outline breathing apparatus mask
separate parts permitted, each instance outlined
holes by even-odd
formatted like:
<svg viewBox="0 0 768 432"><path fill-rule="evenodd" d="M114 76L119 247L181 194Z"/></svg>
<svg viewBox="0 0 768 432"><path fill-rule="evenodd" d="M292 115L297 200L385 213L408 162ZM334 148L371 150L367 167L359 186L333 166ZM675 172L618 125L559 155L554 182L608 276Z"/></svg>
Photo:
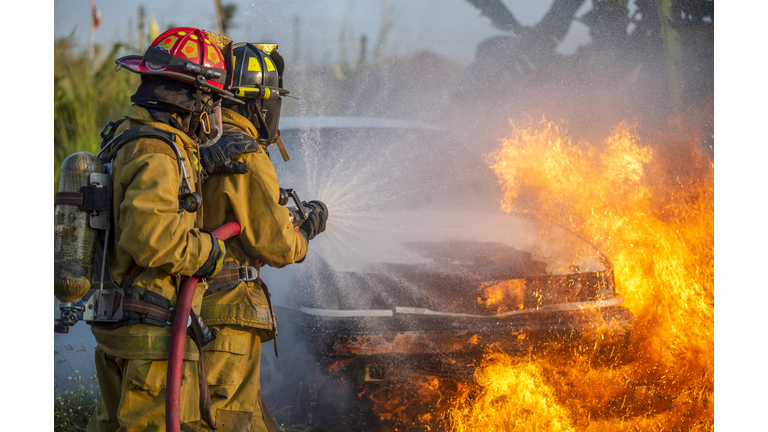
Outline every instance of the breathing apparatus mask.
<svg viewBox="0 0 768 432"><path fill-rule="evenodd" d="M207 96L203 98L203 103L195 110L191 114L189 131L186 133L197 142L200 147L204 147L209 146L214 143L221 137L223 128L221 110L221 98L214 96L209 97Z"/></svg>
<svg viewBox="0 0 768 432"><path fill-rule="evenodd" d="M196 110L191 113L190 130L187 134L197 141L201 147L209 146L215 142L221 137L223 127L222 120L221 107L222 99L214 94L208 95L196 96L202 100L200 104L195 106ZM201 89L197 89L198 95Z"/></svg>

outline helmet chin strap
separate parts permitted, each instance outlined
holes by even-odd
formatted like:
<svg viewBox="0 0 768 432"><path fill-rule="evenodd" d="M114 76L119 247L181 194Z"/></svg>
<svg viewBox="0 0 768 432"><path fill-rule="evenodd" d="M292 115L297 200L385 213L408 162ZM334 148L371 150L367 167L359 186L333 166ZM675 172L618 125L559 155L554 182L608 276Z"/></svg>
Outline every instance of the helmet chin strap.
<svg viewBox="0 0 768 432"><path fill-rule="evenodd" d="M211 134L209 134L208 141L203 146L209 146L213 144L221 138L222 134L223 127L223 123L221 109L221 99L214 106L213 114L213 119L215 124L211 125ZM213 135L212 137L209 136Z"/></svg>
<svg viewBox="0 0 768 432"><path fill-rule="evenodd" d="M189 130L190 136L201 146L206 146L211 144L220 137L222 130L221 120L220 101L214 102L211 96L205 99L206 93L198 86L195 93L195 109L191 114ZM215 117L212 125L211 123L211 116Z"/></svg>
<svg viewBox="0 0 768 432"><path fill-rule="evenodd" d="M267 132L266 128L262 128L263 119L260 123L260 117L258 114L259 111L257 107L255 102L251 101L246 104L244 112L245 116L256 128L259 134L265 136Z"/></svg>
<svg viewBox="0 0 768 432"><path fill-rule="evenodd" d="M249 111L252 111L250 116L252 123L255 118L257 126L257 130L266 137L270 137L270 131L264 119L261 115L261 113L255 103L249 103L247 106ZM273 143L278 144L277 145L282 157L285 162L289 161L290 157L279 135L279 130L277 130L275 136ZM258 141L265 145L271 145L272 143L267 143L266 138L262 138Z"/></svg>
<svg viewBox="0 0 768 432"><path fill-rule="evenodd" d="M267 144L266 140L270 135L270 131L266 124L265 120L262 116L258 106L254 104L255 109L254 109L251 117L256 119L257 127L261 133L262 131L265 136L260 138L260 140L263 139L265 145Z"/></svg>

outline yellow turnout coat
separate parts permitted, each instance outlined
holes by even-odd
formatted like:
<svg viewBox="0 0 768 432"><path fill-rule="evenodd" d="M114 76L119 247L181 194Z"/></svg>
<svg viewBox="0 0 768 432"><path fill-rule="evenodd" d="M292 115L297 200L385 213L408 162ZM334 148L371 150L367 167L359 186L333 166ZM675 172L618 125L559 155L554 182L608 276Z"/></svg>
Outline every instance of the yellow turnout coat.
<svg viewBox="0 0 768 432"><path fill-rule="evenodd" d="M114 281L119 284L133 262L144 268L130 285L141 287L170 299L173 306L177 303L176 287L177 277L194 275L208 258L212 247L211 236L201 231L203 226L202 213L179 212L179 172L176 153L168 143L158 139L144 137L127 143L117 152L113 164L113 205L114 233L109 252L111 272ZM172 325L162 327L150 324L134 324L109 329L91 326L97 345L95 359L102 401L88 425L87 431L165 431L165 386L172 331ZM199 389L198 366L199 354L193 342L187 337L181 388L181 414L182 430L199 430L201 421L198 405ZM192 191L198 190L197 144L184 133L164 123L155 121L146 109L135 105L128 110L125 121L117 133L143 124L176 133L175 143L182 156ZM199 283L192 305L193 311L200 312L204 285Z"/></svg>

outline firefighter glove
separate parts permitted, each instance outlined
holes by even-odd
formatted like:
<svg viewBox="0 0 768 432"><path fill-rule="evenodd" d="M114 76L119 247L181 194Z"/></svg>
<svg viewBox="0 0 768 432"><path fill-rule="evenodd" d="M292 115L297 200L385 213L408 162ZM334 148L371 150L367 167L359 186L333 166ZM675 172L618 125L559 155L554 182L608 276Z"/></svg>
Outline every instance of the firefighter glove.
<svg viewBox="0 0 768 432"><path fill-rule="evenodd" d="M226 253L226 248L223 240L215 238L211 234L212 240L212 248L208 258L201 268L193 275L200 278L213 278L217 276L222 269Z"/></svg>
<svg viewBox="0 0 768 432"><path fill-rule="evenodd" d="M217 173L228 174L244 174L248 172L247 164L233 160L235 156L245 153L257 152L261 150L257 141L243 134L238 133L228 134L223 136L213 144L209 146L200 148L200 160L204 178L211 174Z"/></svg>
<svg viewBox="0 0 768 432"><path fill-rule="evenodd" d="M325 231L326 223L329 213L326 205L320 201L311 201L303 205L310 212L307 218L301 225L300 229L308 240L313 239L316 235Z"/></svg>

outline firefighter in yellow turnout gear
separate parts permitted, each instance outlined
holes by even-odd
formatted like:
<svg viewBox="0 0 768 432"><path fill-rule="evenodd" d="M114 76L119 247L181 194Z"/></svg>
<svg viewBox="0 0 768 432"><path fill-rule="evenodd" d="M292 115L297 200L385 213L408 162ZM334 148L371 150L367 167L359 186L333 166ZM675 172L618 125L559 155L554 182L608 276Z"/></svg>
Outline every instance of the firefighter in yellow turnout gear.
<svg viewBox="0 0 768 432"><path fill-rule="evenodd" d="M142 56L128 56L117 60L117 64L133 72L142 74L142 83L130 100L134 101L123 122L113 131L100 156L106 162L112 162L114 235L109 247L111 278L124 290L123 319L115 323L93 323L92 330L97 342L95 361L102 401L90 420L87 431L165 431L165 388L172 329L172 318L180 281L185 276L214 277L221 272L226 252L224 244L203 228L203 211L195 212L194 205L199 194L201 168L210 173L227 170L220 158L217 164L202 167L196 162L204 156L199 147L214 138L221 129L214 126L220 99L233 95L227 91L231 77L231 43L215 34L192 28L176 28L163 33ZM187 338L185 348L180 406L181 430L200 430L201 412L199 405L198 348ZM219 146L214 149L227 158L238 153L259 150L258 146L231 148ZM200 312L204 288L202 282L197 288L192 305L194 313ZM196 65L199 69L186 72L180 64Z"/></svg>
<svg viewBox="0 0 768 432"><path fill-rule="evenodd" d="M208 280L209 288L204 297L200 315L207 324L217 330L217 339L204 348L208 384L211 395L211 409L219 432L248 430L257 431L276 430L261 396L259 378L260 344L276 338L276 329L267 287L257 276L258 269L264 265L278 268L304 260L309 240L324 230L328 212L324 204L314 200L307 205L316 210L299 228L294 227L289 210L279 204L280 194L276 174L266 148L276 140L280 108L279 92L282 88L282 60L277 51L265 52L262 45L236 44L234 48L234 69L233 92L237 95L263 95L268 87L277 96L270 100L244 96L240 97L246 104L240 105L224 101L222 111L224 134L222 140L241 143L259 142L260 151L239 155L230 162L232 172L246 172L241 175L213 174L206 180L203 187L205 227L215 227L236 219L242 227L241 234L227 244L227 260L219 277Z"/></svg>
<svg viewBox="0 0 768 432"><path fill-rule="evenodd" d="M140 138L123 147L114 159L115 189L115 247L109 254L114 281L126 280L128 268L134 263L144 268L129 285L140 287L177 303L174 275L188 276L195 273L204 265L212 251L212 237L200 231L195 213L176 214L178 203L178 185L168 179L179 177L176 156L168 145L151 138ZM140 323L114 328L91 326L98 345L95 357L103 403L92 419L88 430L143 430L153 427L164 429L164 390L172 327ZM182 393L190 396L181 407L181 420L191 423L199 422L197 369L198 353L191 341L186 342L184 372L186 379L182 387ZM146 109L133 105L127 113L126 129L147 125L171 131L166 125L154 121ZM187 155L197 147L186 134L176 133L177 147ZM199 311L202 295L201 289L193 303L193 309ZM189 172L195 172L187 157L184 162ZM155 208L160 210L158 215L152 213Z"/></svg>

